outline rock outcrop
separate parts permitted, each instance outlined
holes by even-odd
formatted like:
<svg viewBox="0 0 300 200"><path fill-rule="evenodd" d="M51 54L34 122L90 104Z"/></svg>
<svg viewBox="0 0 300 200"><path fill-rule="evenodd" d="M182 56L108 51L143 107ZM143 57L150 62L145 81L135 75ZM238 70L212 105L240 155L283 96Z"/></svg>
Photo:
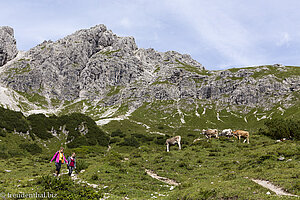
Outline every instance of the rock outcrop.
<svg viewBox="0 0 300 200"><path fill-rule="evenodd" d="M207 71L201 64L194 60L190 56L173 51L163 52L158 52L153 49L146 49L138 48L133 37L119 37L102 25L98 25L89 29L80 30L66 37L55 42L51 41L45 41L26 52L24 57L6 66L5 70L0 76L1 82L10 88L19 91L29 93L37 93L50 99L66 100L71 101L79 98L99 102L103 107L131 102L136 108L146 102L152 102L156 100L173 100L186 99L190 101L200 100L205 104L213 104L220 108L243 105L250 109L257 106L269 109L279 103L286 107L291 106L296 93L299 93L300 85L299 69L280 65L263 66L251 68L216 71Z"/></svg>
<svg viewBox="0 0 300 200"><path fill-rule="evenodd" d="M16 45L16 41L14 37L14 31L11 27L5 26L1 26L0 29L0 67L7 63L9 61L13 59L17 55L18 51Z"/></svg>
<svg viewBox="0 0 300 200"><path fill-rule="evenodd" d="M128 86L140 81L144 84L148 84L156 80L155 76L161 67L163 75L173 72L178 75L182 69L175 69L175 64L181 62L185 65L191 65L198 71L204 70L203 66L188 55L182 55L176 52L159 53L152 49L138 49L133 37L119 37L114 34L103 25L99 25L88 29L79 31L55 42L49 41L44 42L26 52L24 58L8 66L6 72L1 75L1 80L9 87L15 90L29 93L39 91L41 95L67 100L73 100L81 96L89 99L102 97L111 87L118 86Z"/></svg>

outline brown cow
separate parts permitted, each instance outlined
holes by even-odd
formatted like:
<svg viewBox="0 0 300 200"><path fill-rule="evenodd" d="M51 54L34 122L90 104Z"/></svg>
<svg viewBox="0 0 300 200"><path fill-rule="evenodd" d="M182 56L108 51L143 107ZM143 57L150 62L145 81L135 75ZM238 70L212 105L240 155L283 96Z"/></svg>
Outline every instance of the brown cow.
<svg viewBox="0 0 300 200"><path fill-rule="evenodd" d="M249 137L250 135L248 131L238 130L234 131L233 130L233 134L237 139L238 137L239 142L241 138L247 138L243 141L245 144L246 139L248 144L249 144Z"/></svg>
<svg viewBox="0 0 300 200"><path fill-rule="evenodd" d="M171 145L178 144L179 148L180 151L181 147L181 143L180 145L181 140L181 136L176 136L171 138L170 138L166 140L167 150L168 153L169 151L169 147L170 143Z"/></svg>
<svg viewBox="0 0 300 200"><path fill-rule="evenodd" d="M214 137L219 138L218 134L218 130L216 129L206 129L208 130L203 129L202 131L202 135L203 133L207 138L211 139L211 137Z"/></svg>

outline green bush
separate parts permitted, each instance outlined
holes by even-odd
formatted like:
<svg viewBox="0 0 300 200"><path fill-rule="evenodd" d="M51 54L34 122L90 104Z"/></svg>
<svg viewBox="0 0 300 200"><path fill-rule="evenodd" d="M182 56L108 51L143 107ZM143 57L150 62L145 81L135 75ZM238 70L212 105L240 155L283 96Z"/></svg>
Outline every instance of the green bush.
<svg viewBox="0 0 300 200"><path fill-rule="evenodd" d="M40 153L42 153L42 148L40 147L35 143L23 143L18 146L22 149L24 149L33 155Z"/></svg>
<svg viewBox="0 0 300 200"><path fill-rule="evenodd" d="M78 173L82 170L87 169L89 165L85 160L79 159L80 160L76 160L76 168L75 172Z"/></svg>
<svg viewBox="0 0 300 200"><path fill-rule="evenodd" d="M114 151L110 151L108 155L106 157L106 161L112 166L119 167L121 166L121 162L123 159L122 155Z"/></svg>
<svg viewBox="0 0 300 200"><path fill-rule="evenodd" d="M67 147L70 148L76 148L82 146L88 146L88 144L87 139L83 136L79 136L77 137L71 142L67 144Z"/></svg>
<svg viewBox="0 0 300 200"><path fill-rule="evenodd" d="M5 137L6 137L6 132L2 129L0 129L0 136Z"/></svg>
<svg viewBox="0 0 300 200"><path fill-rule="evenodd" d="M87 116L83 114L79 113L73 113L69 115L64 115L59 117L58 120L59 121L61 126L66 125L66 130L69 131L67 139L67 141L69 141L73 140L68 147L72 148L77 147L79 146L77 145L82 145L79 141L78 139L76 141L75 139L80 137L81 136L83 136L77 128L83 124L88 127L88 133L84 136L87 140L83 142L85 146L86 145L95 145L97 144L101 146L107 146L109 142L109 138L107 134L102 131L97 125L94 120Z"/></svg>
<svg viewBox="0 0 300 200"><path fill-rule="evenodd" d="M64 126L68 132L67 141L71 143L67 144L69 148L75 148L84 145L95 146L93 145L107 146L109 143L109 136L100 129L97 125L94 120L87 116L83 114L79 113L73 113L69 115L65 115L58 117L54 115L47 118L44 114L33 114L27 117L27 118L20 112L11 111L11 110L0 107L0 136L5 137L6 134L3 131L4 127L7 131L27 132L29 130L29 134L34 141L36 136L44 140L54 137L53 136L50 131L54 129L60 133L59 131L58 131L60 127ZM83 125L89 130L86 134L80 132L79 127ZM122 131L117 130L116 134L122 137Z"/></svg>
<svg viewBox="0 0 300 200"><path fill-rule="evenodd" d="M154 143L160 145L164 145L166 143L166 139L169 137L163 136L158 136L154 139Z"/></svg>
<svg viewBox="0 0 300 200"><path fill-rule="evenodd" d="M52 129L51 122L53 120L49 120L44 114L34 114L27 117L28 122L29 121L31 128L31 132L35 134L38 137L42 139L46 140L53 137L51 133L49 132L47 132L51 130L51 127Z"/></svg>
<svg viewBox="0 0 300 200"><path fill-rule="evenodd" d="M121 146L126 146L139 147L140 145L140 144L134 136L130 136L132 137L128 137L124 138L124 142L119 143L118 145Z"/></svg>
<svg viewBox="0 0 300 200"><path fill-rule="evenodd" d="M118 130L112 132L111 135L111 137L125 137L126 136L120 129L116 129Z"/></svg>
<svg viewBox="0 0 300 200"><path fill-rule="evenodd" d="M10 156L11 157L19 157L24 155L24 151L16 148L12 149L10 149L8 153Z"/></svg>
<svg viewBox="0 0 300 200"><path fill-rule="evenodd" d="M9 157L9 156L6 145L4 144L0 144L0 158L5 159Z"/></svg>
<svg viewBox="0 0 300 200"><path fill-rule="evenodd" d="M154 138L153 137L142 134L137 133L133 133L132 136L134 137L139 141L143 143L148 143L152 141L153 141Z"/></svg>
<svg viewBox="0 0 300 200"><path fill-rule="evenodd" d="M116 143L121 141L121 139L117 138L111 138L110 143L111 144Z"/></svg>
<svg viewBox="0 0 300 200"><path fill-rule="evenodd" d="M209 190L205 189L200 188L202 187L197 187L193 186L195 187L189 187L186 189L181 189L171 195L169 199L173 199L188 200L205 200L216 199L217 193L214 189Z"/></svg>
<svg viewBox="0 0 300 200"><path fill-rule="evenodd" d="M91 177L92 180L98 180L99 178L97 174L93 174Z"/></svg>
<svg viewBox="0 0 300 200"><path fill-rule="evenodd" d="M4 128L8 131L12 131L16 130L18 132L26 132L29 130L29 126L24 115L20 112L18 112L7 109L0 107L0 128Z"/></svg>
<svg viewBox="0 0 300 200"><path fill-rule="evenodd" d="M280 119L278 118L274 119L269 119L264 122L265 128L263 129L259 129L259 133L270 137L274 139L281 139L285 138L290 139L300 140L300 121L296 120L288 119L290 120Z"/></svg>
<svg viewBox="0 0 300 200"><path fill-rule="evenodd" d="M74 183L72 179L68 176L62 176L59 178L48 175L49 176L43 176L38 178L35 184L39 186L39 190L38 193L42 193L47 192L54 194L57 194L56 199L99 199L103 197L103 193L96 191L92 188L85 185L77 184L79 183Z"/></svg>

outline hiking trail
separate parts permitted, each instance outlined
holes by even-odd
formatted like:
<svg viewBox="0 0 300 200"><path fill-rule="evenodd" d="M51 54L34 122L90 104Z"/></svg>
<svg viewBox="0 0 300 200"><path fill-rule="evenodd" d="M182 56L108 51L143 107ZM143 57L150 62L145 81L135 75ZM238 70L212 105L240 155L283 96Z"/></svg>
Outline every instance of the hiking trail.
<svg viewBox="0 0 300 200"><path fill-rule="evenodd" d="M255 179L251 179L251 180L260 185L276 193L276 195L282 195L289 196L300 197L297 195L291 194L287 192L286 192L281 188L272 184L271 182L264 180Z"/></svg>
<svg viewBox="0 0 300 200"><path fill-rule="evenodd" d="M145 169L145 172L150 176L153 178L163 182L167 184L177 186L181 184L179 183L174 180L167 178L159 176L151 170Z"/></svg>
<svg viewBox="0 0 300 200"><path fill-rule="evenodd" d="M95 189L104 189L108 187L108 186L99 187L101 186L97 184L88 183L88 182L83 180L78 177L78 174L73 173L71 174L71 178L75 183L82 184L86 184L86 185ZM108 196L111 194L107 193L104 193L104 197L100 199L103 200L107 199L111 196ZM64 170L67 172L62 172L61 175L66 174L68 174L68 170ZM83 169L80 173L84 172Z"/></svg>

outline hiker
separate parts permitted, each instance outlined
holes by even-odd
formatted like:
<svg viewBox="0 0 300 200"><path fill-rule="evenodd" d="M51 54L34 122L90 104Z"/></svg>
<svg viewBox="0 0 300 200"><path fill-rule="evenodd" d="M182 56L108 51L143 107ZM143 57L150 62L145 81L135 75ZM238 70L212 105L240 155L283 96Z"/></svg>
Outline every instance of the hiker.
<svg viewBox="0 0 300 200"><path fill-rule="evenodd" d="M52 159L51 159L50 163L55 159L56 172L56 176L58 176L60 172L61 166L61 164L64 164L66 162L68 165L68 162L65 157L63 152L64 150L64 148L62 147L60 147L60 150L56 152Z"/></svg>
<svg viewBox="0 0 300 200"><path fill-rule="evenodd" d="M68 163L69 175L70 177L73 171L76 167L76 155L74 151L72 154L73 155L68 157Z"/></svg>

